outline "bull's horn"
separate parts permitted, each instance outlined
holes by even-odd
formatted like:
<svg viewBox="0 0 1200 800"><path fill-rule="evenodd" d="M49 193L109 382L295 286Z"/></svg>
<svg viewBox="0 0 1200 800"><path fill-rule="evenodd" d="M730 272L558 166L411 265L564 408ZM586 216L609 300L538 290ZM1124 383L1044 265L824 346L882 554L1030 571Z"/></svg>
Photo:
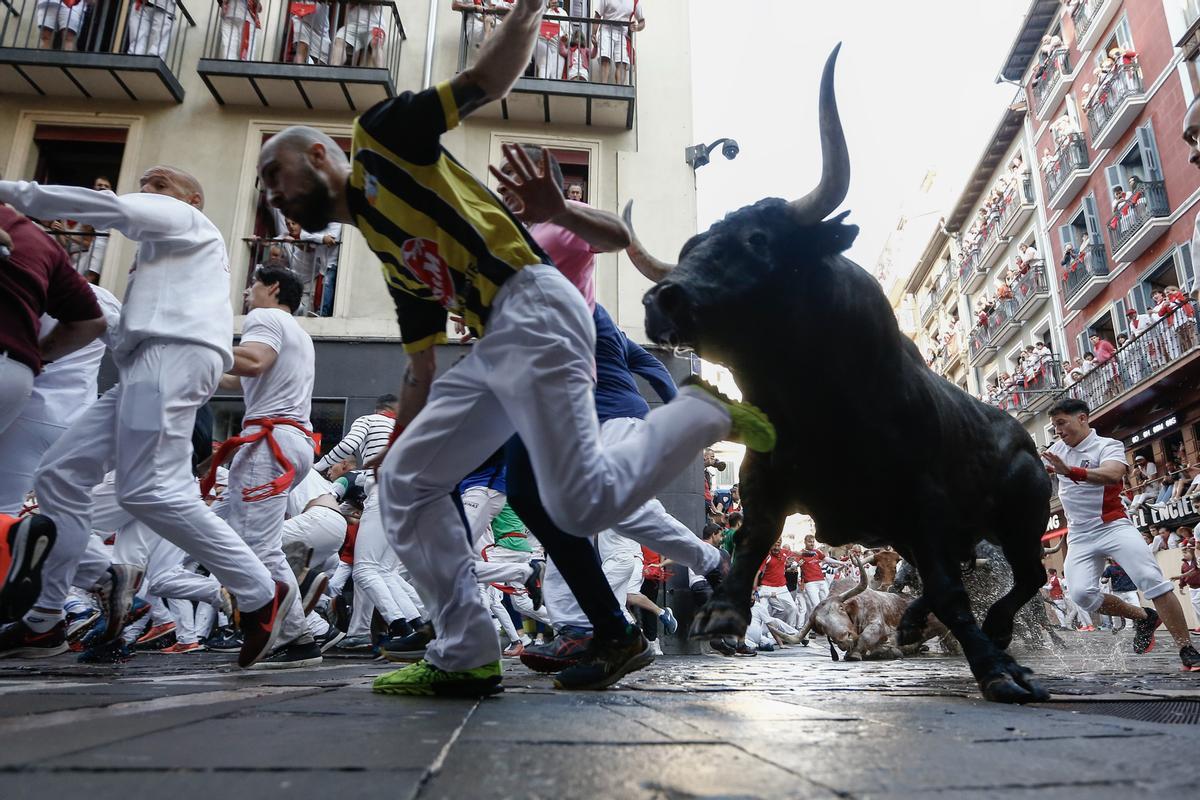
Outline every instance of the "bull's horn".
<svg viewBox="0 0 1200 800"><path fill-rule="evenodd" d="M797 637L801 640L806 639L813 627L813 615L810 611L809 618L803 628L799 633Z"/></svg>
<svg viewBox="0 0 1200 800"><path fill-rule="evenodd" d="M837 598L836 602L843 603L863 592L867 587L868 577L865 569L860 559L856 556L852 556L852 560L860 572L860 579L859 584L843 593Z"/></svg>
<svg viewBox="0 0 1200 800"><path fill-rule="evenodd" d="M830 215L846 198L849 186L850 168L847 146L836 103L834 80L834 67L841 46L840 42L829 56L824 67L820 89L819 118L823 165L820 183L812 192L791 204L798 222L803 225L812 225L820 222Z"/></svg>
<svg viewBox="0 0 1200 800"><path fill-rule="evenodd" d="M631 243L626 249L626 253L634 265L643 276L655 283L661 282L668 275L675 265L660 260L649 254L639 241L632 222L632 209L633 201L629 200L626 205L622 215L631 235Z"/></svg>

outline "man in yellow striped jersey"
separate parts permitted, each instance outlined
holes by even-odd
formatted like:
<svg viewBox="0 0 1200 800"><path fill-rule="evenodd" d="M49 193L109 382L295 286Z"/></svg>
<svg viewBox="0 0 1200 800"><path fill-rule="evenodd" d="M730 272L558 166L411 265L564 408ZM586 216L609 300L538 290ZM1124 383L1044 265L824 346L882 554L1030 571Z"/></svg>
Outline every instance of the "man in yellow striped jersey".
<svg viewBox="0 0 1200 800"><path fill-rule="evenodd" d="M402 94L368 109L356 122L349 162L330 137L308 127L289 128L271 139L260 154L259 173L271 204L312 232L334 221L356 225L380 260L394 301L408 361L395 426L400 435L381 465L378 488L387 534L425 602L437 634L422 661L375 680L375 691L400 694L484 695L500 691L499 649L489 616L480 599L462 516L450 495L460 480L516 433L527 447L547 513L563 529L582 536L595 534L628 515L692 462L702 446L733 437L760 451L773 447L774 430L756 409L727 401L699 387L686 387L675 400L651 413L641 434L611 447L601 447L593 396L595 331L590 312L578 290L558 271L506 205L443 149L439 137L481 106L504 97L529 62L545 5L541 0L518 0L473 67L423 92ZM445 341L448 314L460 316L478 338L469 355L435 381L434 345ZM652 661L650 646L635 628L626 639L593 643L611 650L603 660L618 676Z"/></svg>

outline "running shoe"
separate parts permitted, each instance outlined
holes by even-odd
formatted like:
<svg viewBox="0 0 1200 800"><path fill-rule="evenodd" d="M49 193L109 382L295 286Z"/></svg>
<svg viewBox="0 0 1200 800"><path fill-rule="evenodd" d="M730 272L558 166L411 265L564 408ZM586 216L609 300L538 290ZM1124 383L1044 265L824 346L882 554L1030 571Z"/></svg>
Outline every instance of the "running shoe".
<svg viewBox="0 0 1200 800"><path fill-rule="evenodd" d="M491 662L482 666L464 671L448 672L435 667L422 659L401 669L386 673L376 678L373 684L373 691L382 694L428 696L475 697L489 696L504 691L501 682L501 666L499 661Z"/></svg>
<svg viewBox="0 0 1200 800"><path fill-rule="evenodd" d="M142 571L134 566L113 563L109 567L96 589L96 594L100 603L100 608L107 621L122 620L124 624L113 625L109 624L101 631L97 625L96 639L91 642L92 646L113 641L119 636L124 625L133 620L126 620L134 606L136 593L142 577ZM148 611L148 604L141 613Z"/></svg>
<svg viewBox="0 0 1200 800"><path fill-rule="evenodd" d="M538 559L534 559L529 562L532 571L530 576L523 584L534 609L541 607L543 603L542 590L542 570L544 562Z"/></svg>
<svg viewBox="0 0 1200 800"><path fill-rule="evenodd" d="M1155 645L1154 631L1161 625L1161 619L1154 608L1143 608L1147 615L1144 620L1134 620L1134 637L1133 648L1135 653L1142 654L1152 651Z"/></svg>
<svg viewBox="0 0 1200 800"><path fill-rule="evenodd" d="M19 520L6 515L0 515L0 622L18 621L32 607L41 591L42 582L41 573L42 567L56 539L56 529L54 523L43 515L33 514Z"/></svg>
<svg viewBox="0 0 1200 800"><path fill-rule="evenodd" d="M765 642L757 646L759 647L756 649L760 652L773 652L776 650L776 646L770 642Z"/></svg>
<svg viewBox="0 0 1200 800"><path fill-rule="evenodd" d="M344 632L332 625L329 625L325 633L314 638L322 654L326 652L343 641L346 635Z"/></svg>
<svg viewBox="0 0 1200 800"><path fill-rule="evenodd" d="M405 619L402 618L392 621L388 626L387 639L400 639L410 635L414 632L412 625Z"/></svg>
<svg viewBox="0 0 1200 800"><path fill-rule="evenodd" d="M168 647L163 648L160 652L163 654L170 655L194 653L200 652L206 649L204 645L199 642L191 642L185 643L181 642L178 642Z"/></svg>
<svg viewBox="0 0 1200 800"><path fill-rule="evenodd" d="M1194 646L1188 645L1180 649L1180 656L1183 667L1183 671L1192 672L1200 672L1200 654Z"/></svg>
<svg viewBox="0 0 1200 800"><path fill-rule="evenodd" d="M0 658L45 658L59 655L67 651L68 647L66 640L66 623L61 620L44 633L38 633L29 628L22 619L0 628Z"/></svg>
<svg viewBox="0 0 1200 800"><path fill-rule="evenodd" d="M592 632L588 629L563 625L557 636L548 643L525 647L520 659L523 665L537 672L544 673L556 673L578 663L592 638Z"/></svg>
<svg viewBox="0 0 1200 800"><path fill-rule="evenodd" d="M208 637L204 641L205 646L210 652L225 653L237 653L241 651L244 641L242 634L232 626L223 626L218 628Z"/></svg>
<svg viewBox="0 0 1200 800"><path fill-rule="evenodd" d="M1086 625L1079 628L1080 632L1095 632L1096 628L1090 625Z"/></svg>
<svg viewBox="0 0 1200 800"><path fill-rule="evenodd" d="M524 651L524 646L520 641L511 643L502 653L503 658L512 658L519 657Z"/></svg>
<svg viewBox="0 0 1200 800"><path fill-rule="evenodd" d="M336 649L340 652L344 653L367 654L371 653L374 649L372 637L368 635L346 635L336 645Z"/></svg>
<svg viewBox="0 0 1200 800"><path fill-rule="evenodd" d="M306 568L303 578L299 583L299 593L303 610L305 616L312 612L328 587L328 577L322 572Z"/></svg>
<svg viewBox="0 0 1200 800"><path fill-rule="evenodd" d="M66 620L67 631L66 635L69 642L75 641L84 637L101 618L101 613L98 609L88 608L83 610L67 613Z"/></svg>
<svg viewBox="0 0 1200 800"><path fill-rule="evenodd" d="M651 646L638 628L632 628L619 638L603 639L593 637L578 663L559 672L554 680L556 688L570 690L593 690L605 688L614 684L629 673L643 668L654 662L655 657Z"/></svg>
<svg viewBox="0 0 1200 800"><path fill-rule="evenodd" d="M735 656L740 657L753 657L757 656L758 652L756 648L752 647L742 640L735 649Z"/></svg>
<svg viewBox="0 0 1200 800"><path fill-rule="evenodd" d="M436 637L431 623L425 622L410 635L396 639L389 639L381 646L380 653L387 661L397 662L418 662L423 661L428 644Z"/></svg>
<svg viewBox="0 0 1200 800"><path fill-rule="evenodd" d="M657 616L667 634L671 635L675 634L678 629L678 622L670 608L663 608L662 613Z"/></svg>
<svg viewBox="0 0 1200 800"><path fill-rule="evenodd" d="M730 417L731 430L726 440L744 444L748 449L765 453L774 450L777 436L775 428L763 411L748 403L733 400L697 376L691 376L683 382L683 386L692 386L707 393L724 406Z"/></svg>
<svg viewBox="0 0 1200 800"><path fill-rule="evenodd" d="M656 639L651 641L651 645L653 652L656 657L665 655L662 650L661 645L658 639Z"/></svg>
<svg viewBox="0 0 1200 800"><path fill-rule="evenodd" d="M721 655L731 657L736 654L736 647L723 637L711 639L709 643L711 649Z"/></svg>
<svg viewBox="0 0 1200 800"><path fill-rule="evenodd" d="M252 611L241 611L241 628L244 638L243 645L239 653L238 663L241 668L248 668L272 651L279 633L280 616L284 614L296 597L296 586L279 581L274 581L275 593L271 601L259 609Z"/></svg>
<svg viewBox="0 0 1200 800"><path fill-rule="evenodd" d="M294 641L278 648L269 655L252 665L249 669L260 670L279 670L315 666L322 663L322 650L315 640L306 642Z"/></svg>
<svg viewBox="0 0 1200 800"><path fill-rule="evenodd" d="M135 655L131 648L120 639L103 643L88 647L82 651L77 659L79 663L90 664L113 664L122 663L131 659Z"/></svg>
<svg viewBox="0 0 1200 800"><path fill-rule="evenodd" d="M135 642L133 647L137 650L161 650L175 644L176 626L174 622L169 622L152 626L141 636Z"/></svg>

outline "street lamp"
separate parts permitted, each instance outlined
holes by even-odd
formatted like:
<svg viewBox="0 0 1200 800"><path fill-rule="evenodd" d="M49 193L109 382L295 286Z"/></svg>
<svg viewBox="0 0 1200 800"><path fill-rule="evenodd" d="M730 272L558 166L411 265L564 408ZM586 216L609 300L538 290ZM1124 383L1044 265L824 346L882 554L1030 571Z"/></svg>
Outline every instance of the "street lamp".
<svg viewBox="0 0 1200 800"><path fill-rule="evenodd" d="M709 163L711 152L720 145L725 159L734 160L740 152L737 142L730 138L722 138L706 146L702 144L688 147L685 152L685 161L695 170Z"/></svg>

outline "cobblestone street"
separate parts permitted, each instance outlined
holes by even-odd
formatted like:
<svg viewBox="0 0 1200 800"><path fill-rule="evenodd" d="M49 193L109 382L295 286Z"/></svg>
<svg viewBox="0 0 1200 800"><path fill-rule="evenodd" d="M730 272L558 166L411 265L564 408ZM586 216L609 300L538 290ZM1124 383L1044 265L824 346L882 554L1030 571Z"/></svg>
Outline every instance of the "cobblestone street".
<svg viewBox="0 0 1200 800"><path fill-rule="evenodd" d="M1200 676L1179 673L1175 654L1164 647L1143 658L1128 653L1128 637L1074 633L1069 656L1027 659L1056 695L1050 707L1004 707L981 702L961 659L930 656L902 662L853 664L830 661L825 647L793 648L747 660L714 656L667 656L606 693L562 693L518 664L509 667L504 695L481 702L381 697L369 693L370 679L387 668L383 663L331 658L320 668L277 673L239 673L227 657L142 655L120 668L82 667L66 656L52 662L0 663L0 731L6 800L80 793L96 798L151 796L243 798L351 796L405 798L568 798L991 797L1115 797L1190 791L1192 777L1178 766L1193 727L1071 711L1089 700L1176 701L1182 709L1200 703Z"/></svg>

